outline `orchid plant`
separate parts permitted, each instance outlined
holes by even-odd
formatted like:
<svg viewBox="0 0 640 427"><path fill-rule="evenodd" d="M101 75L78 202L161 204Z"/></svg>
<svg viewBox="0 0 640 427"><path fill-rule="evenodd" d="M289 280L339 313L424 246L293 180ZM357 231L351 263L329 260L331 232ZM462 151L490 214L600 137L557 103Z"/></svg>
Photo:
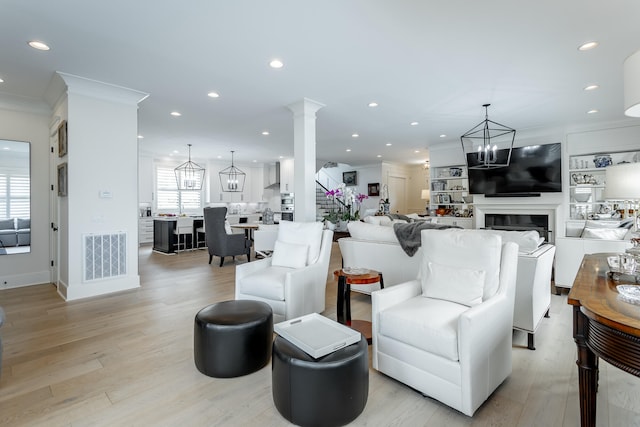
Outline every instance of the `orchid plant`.
<svg viewBox="0 0 640 427"><path fill-rule="evenodd" d="M360 193L355 193L352 188L348 187L342 182L336 189L330 190L325 193L328 198L339 201L337 212L332 209L324 218L330 222L335 223L339 220L347 221L359 219L359 214L360 206L363 200L368 198L367 195Z"/></svg>

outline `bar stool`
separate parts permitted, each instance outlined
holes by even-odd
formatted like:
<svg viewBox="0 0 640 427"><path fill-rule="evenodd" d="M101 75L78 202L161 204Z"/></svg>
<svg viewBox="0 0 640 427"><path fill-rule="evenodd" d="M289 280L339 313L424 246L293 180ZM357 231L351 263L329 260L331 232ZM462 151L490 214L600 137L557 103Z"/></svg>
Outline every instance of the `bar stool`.
<svg viewBox="0 0 640 427"><path fill-rule="evenodd" d="M186 250L187 239L187 235L192 235L192 248L193 246L193 224L194 220L190 217L178 217L177 220L175 229L173 234L177 235L177 243L174 245L177 247L176 252L180 252L181 236L183 236L182 251Z"/></svg>
<svg viewBox="0 0 640 427"><path fill-rule="evenodd" d="M195 236L196 248L200 249L201 248L201 244L203 244L203 248L207 247L206 246L206 230L204 222L203 222L202 226L197 228L195 232ZM201 239L200 241L201 237L202 235L202 241Z"/></svg>

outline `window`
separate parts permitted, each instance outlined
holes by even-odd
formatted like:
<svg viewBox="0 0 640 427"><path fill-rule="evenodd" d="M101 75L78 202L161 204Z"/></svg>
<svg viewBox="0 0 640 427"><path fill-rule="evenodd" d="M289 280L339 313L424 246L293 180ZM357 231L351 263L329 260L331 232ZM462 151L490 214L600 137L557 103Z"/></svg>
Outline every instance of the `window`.
<svg viewBox="0 0 640 427"><path fill-rule="evenodd" d="M30 178L28 173L18 171L9 169L3 169L0 173L0 218L30 218Z"/></svg>
<svg viewBox="0 0 640 427"><path fill-rule="evenodd" d="M197 190L178 190L176 179L173 167L157 165L156 168L156 183L157 209L162 210L177 210L182 211L192 209L199 209L202 205L202 192Z"/></svg>

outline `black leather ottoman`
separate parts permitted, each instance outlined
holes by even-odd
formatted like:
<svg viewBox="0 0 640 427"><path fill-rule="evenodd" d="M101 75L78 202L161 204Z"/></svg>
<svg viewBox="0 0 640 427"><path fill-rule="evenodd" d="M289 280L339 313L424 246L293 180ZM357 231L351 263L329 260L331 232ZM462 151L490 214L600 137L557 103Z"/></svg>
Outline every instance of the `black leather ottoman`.
<svg viewBox="0 0 640 427"><path fill-rule="evenodd" d="M338 426L347 424L357 418L363 410L367 402L369 381L368 343L364 337L359 342L319 358L315 359L282 337L277 336L273 344L272 355L272 392L275 406L283 417L295 424L303 426Z"/></svg>
<svg viewBox="0 0 640 427"><path fill-rule="evenodd" d="M266 365L269 361L273 336L273 316L271 307L264 302L246 300L226 301L205 307L196 314L194 328L194 358L197 369L204 374L212 377L225 378L241 376L257 371Z"/></svg>

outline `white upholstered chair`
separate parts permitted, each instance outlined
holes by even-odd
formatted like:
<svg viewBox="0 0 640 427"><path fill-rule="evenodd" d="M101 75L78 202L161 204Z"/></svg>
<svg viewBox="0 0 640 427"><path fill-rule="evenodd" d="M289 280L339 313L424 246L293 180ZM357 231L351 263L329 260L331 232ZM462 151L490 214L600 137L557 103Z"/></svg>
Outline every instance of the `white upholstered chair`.
<svg viewBox="0 0 640 427"><path fill-rule="evenodd" d="M517 244L503 243L500 236L477 230L454 230L424 230L421 234L423 253L419 278L374 292L372 296L373 344L373 368L467 415L471 416L500 384L510 375L512 367L512 328L517 262Z"/></svg>
<svg viewBox="0 0 640 427"><path fill-rule="evenodd" d="M266 302L272 307L274 323L313 313L321 313L325 308L325 295L333 233L329 230L323 230L323 224L319 222L307 223L280 221L277 238L271 257L236 266L236 279L235 296L236 300L249 299Z"/></svg>

